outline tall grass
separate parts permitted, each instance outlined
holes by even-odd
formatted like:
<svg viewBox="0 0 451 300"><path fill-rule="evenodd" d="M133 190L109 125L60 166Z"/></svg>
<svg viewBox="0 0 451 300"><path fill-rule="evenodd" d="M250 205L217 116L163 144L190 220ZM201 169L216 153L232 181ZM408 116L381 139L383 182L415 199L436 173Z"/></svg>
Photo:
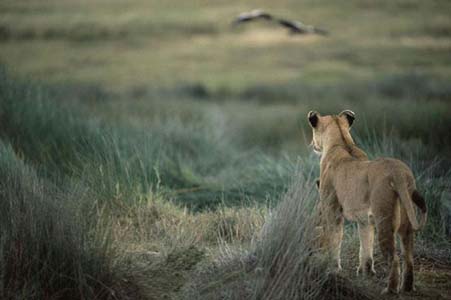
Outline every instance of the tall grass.
<svg viewBox="0 0 451 300"><path fill-rule="evenodd" d="M259 265L262 270L262 279L257 283L254 299L320 299L323 292L321 288L327 281L327 269L318 262L314 262L313 256L315 249L313 248L315 223L312 214L316 199L315 186L313 180L303 178L298 175L289 191L284 195L278 207L268 218L261 241L257 246L256 255L259 261Z"/></svg>
<svg viewBox="0 0 451 300"><path fill-rule="evenodd" d="M0 295L2 299L108 299L116 298L124 289L118 287L120 272L115 266L115 254L108 238L87 216L82 214L83 195L80 191L61 190L50 182L40 179L34 170L23 163L15 154L10 146L1 141L0 146L0 214L1 231L0 244Z"/></svg>
<svg viewBox="0 0 451 300"><path fill-rule="evenodd" d="M56 181L74 182L87 188L99 199L108 204L131 203L150 191L158 193L194 210L210 209L223 205L237 205L272 202L287 189L287 183L294 172L294 161L289 158L275 158L264 153L262 149L244 150L234 143L222 124L216 124L210 115L198 114L186 119L154 119L146 128L136 128L118 123L113 126L95 119L73 101L63 108L54 97L56 93L50 93L45 88L11 78L3 69L0 73L0 133L4 140L9 141L26 162L38 167L40 173ZM436 133L429 138L412 138L405 140L395 131L384 125L390 121L405 123L413 117L410 113L406 115L395 112L381 124L377 118L363 115L356 123L355 128L358 143L371 157L384 156L396 157L408 162L418 177L420 189L424 182L435 187L424 192L430 194L431 213L437 215L436 221L447 219L442 210L444 195L449 188L445 183L450 175L445 169L450 162L447 156L436 157L430 150L430 144L424 144L447 129L448 124L444 119L445 110L441 111L440 106L429 108L439 114L436 119L418 113L413 121L421 124L409 128L429 128ZM302 159L305 171L318 164L316 159L312 156ZM448 231L447 226L435 224L434 228L442 227L441 233ZM449 144L445 138L439 141L445 147Z"/></svg>
<svg viewBox="0 0 451 300"><path fill-rule="evenodd" d="M12 80L2 70L0 84L1 101L0 106L2 136L12 144L15 149L23 155L26 161L39 166L48 176L70 180L76 179L87 186L101 198L110 199L120 196L126 201L140 194L158 189L181 203L194 209L211 208L223 202L237 204L247 197L251 197L264 202L269 196L284 189L287 172L293 164L287 160L276 160L258 151L243 153L234 148L227 136L205 117L195 120L188 124L176 120L162 121L157 120L147 129L126 128L119 125L112 127L83 116L83 110L74 105L63 108L44 89ZM271 172L276 165L280 172Z"/></svg>

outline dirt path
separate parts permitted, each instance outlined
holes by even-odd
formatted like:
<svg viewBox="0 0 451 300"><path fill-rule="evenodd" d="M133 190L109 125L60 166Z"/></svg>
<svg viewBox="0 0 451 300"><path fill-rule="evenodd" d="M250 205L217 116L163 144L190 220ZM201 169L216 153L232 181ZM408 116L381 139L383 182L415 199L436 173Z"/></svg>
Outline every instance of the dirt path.
<svg viewBox="0 0 451 300"><path fill-rule="evenodd" d="M377 273L375 276L367 278L357 276L356 271L358 264L358 240L353 240L343 245L342 259L342 263L345 275L356 283L357 286L365 289L376 299L410 299L414 300L421 299L432 299L437 300L446 299L451 300L451 258L449 249L444 249L444 251L435 251L438 249L420 249L415 257L415 291L410 293L402 293L398 295L390 295L382 297L380 293L385 286L387 270L381 255L378 250L378 245L375 245L375 268Z"/></svg>

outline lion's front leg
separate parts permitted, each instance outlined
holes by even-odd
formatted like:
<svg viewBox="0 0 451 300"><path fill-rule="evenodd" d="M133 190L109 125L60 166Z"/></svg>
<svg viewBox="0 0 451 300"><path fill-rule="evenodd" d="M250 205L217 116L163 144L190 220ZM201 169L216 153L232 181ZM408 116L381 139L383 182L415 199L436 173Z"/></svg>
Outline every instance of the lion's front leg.
<svg viewBox="0 0 451 300"><path fill-rule="evenodd" d="M336 262L337 271L341 271L342 270L341 261L341 248L343 236L344 226L344 217L342 216L337 216L335 229L334 227L331 234L331 253L333 258Z"/></svg>
<svg viewBox="0 0 451 300"><path fill-rule="evenodd" d="M326 205L322 202L321 209L321 217L320 224L322 225L317 227L318 232L320 235L320 244L321 248L327 252L336 263L337 272L342 270L341 262L341 246L343 237L344 223L344 218L342 214L341 209L338 205L329 203Z"/></svg>

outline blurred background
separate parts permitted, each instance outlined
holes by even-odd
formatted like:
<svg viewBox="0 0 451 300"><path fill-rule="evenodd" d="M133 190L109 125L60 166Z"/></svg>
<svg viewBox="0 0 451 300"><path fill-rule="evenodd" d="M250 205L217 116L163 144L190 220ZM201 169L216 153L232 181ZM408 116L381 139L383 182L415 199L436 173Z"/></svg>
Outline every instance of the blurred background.
<svg viewBox="0 0 451 300"><path fill-rule="evenodd" d="M309 137L302 134L306 127L305 114L313 108L323 113L337 113L343 109L350 109L356 112L358 120L357 132L372 131L376 134L390 133L415 143L427 142L440 150L445 145L449 153L451 121L451 35L450 2L405 0L395 1L248 1L122 1L118 0L72 1L5 1L0 2L0 60L14 76L25 77L51 86L62 103L74 102L88 114L103 121L146 128L158 120L177 119L183 123L208 117L216 129L225 132L232 141L246 148L261 148L266 152L297 154L305 152ZM232 28L231 23L239 14L259 7L274 15L315 25L330 31L330 36L308 35L290 35L285 29L270 22L255 21Z"/></svg>

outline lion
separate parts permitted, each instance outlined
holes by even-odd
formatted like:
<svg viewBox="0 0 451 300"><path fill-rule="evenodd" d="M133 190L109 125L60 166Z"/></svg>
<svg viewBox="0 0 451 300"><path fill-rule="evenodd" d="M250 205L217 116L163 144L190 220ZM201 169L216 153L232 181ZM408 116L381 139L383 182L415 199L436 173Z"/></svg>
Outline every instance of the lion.
<svg viewBox="0 0 451 300"><path fill-rule="evenodd" d="M375 273L373 257L374 229L377 228L377 237L382 254L389 268L388 284L382 293L398 293L400 282L400 263L395 247L395 234L400 236L404 258L402 284L401 289L406 292L414 290L413 256L414 240L414 233L425 225L427 213L426 202L417 190L414 175L407 165L399 160L391 158L380 158L370 161L364 151L356 146L350 132L351 127L355 119L355 115L351 110L346 110L337 115L329 115L321 116L318 112L312 111L308 113L308 120L313 132L312 145L315 152L321 155L320 164L320 178L317 184L319 189L320 199L319 209L322 232L320 240L321 246L329 251L337 264L337 269L341 270L340 252L343 235L343 227L344 219L357 222L360 242L358 274L370 275ZM414 204L420 209L420 223L417 220Z"/></svg>

